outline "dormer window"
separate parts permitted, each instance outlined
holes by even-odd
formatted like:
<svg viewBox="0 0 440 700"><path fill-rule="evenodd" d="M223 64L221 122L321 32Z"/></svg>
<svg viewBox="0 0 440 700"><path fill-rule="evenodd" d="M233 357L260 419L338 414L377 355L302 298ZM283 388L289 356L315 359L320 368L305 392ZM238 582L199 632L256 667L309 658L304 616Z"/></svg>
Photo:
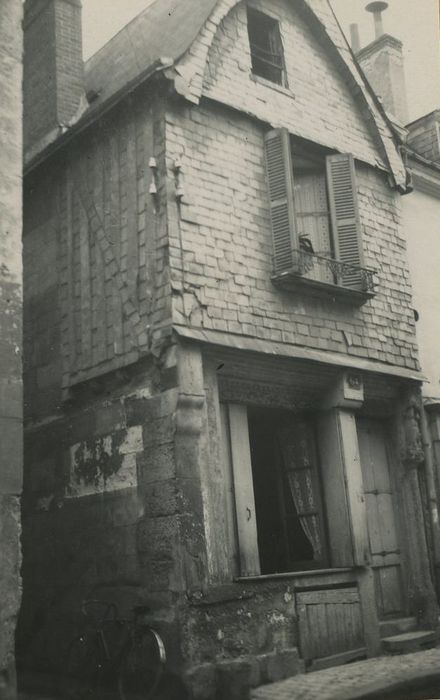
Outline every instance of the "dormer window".
<svg viewBox="0 0 440 700"><path fill-rule="evenodd" d="M248 7L247 12L248 31L251 55L252 67L252 73L271 82L281 85L285 85L285 80L284 59L279 24L277 20L263 13L252 8Z"/></svg>

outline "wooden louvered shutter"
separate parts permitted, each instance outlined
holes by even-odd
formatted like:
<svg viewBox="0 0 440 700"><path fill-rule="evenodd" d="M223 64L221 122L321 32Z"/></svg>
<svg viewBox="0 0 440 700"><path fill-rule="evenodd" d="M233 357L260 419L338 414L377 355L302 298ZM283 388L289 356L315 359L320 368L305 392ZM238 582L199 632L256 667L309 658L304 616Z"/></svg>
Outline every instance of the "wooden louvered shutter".
<svg viewBox="0 0 440 700"><path fill-rule="evenodd" d="M290 137L287 129L277 129L266 133L265 140L266 161L270 201L275 273L280 273L292 268L293 262L293 256L292 252L295 247L295 237L296 233L293 191L293 176Z"/></svg>
<svg viewBox="0 0 440 700"><path fill-rule="evenodd" d="M327 178L334 246L337 260L360 268L363 264L361 242L361 233L357 197L356 177L353 156L349 154L339 154L326 157L327 169ZM362 287L361 272L354 269L342 273L341 282L343 286L358 289Z"/></svg>

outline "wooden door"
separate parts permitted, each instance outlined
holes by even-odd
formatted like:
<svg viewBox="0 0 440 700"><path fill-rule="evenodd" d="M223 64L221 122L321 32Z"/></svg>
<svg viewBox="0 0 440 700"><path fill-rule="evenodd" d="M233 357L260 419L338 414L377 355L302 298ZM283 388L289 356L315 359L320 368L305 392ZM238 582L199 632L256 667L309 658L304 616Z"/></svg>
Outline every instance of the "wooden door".
<svg viewBox="0 0 440 700"><path fill-rule="evenodd" d="M333 590L328 589L300 592L296 594L301 655L307 665L318 667L331 664L320 664L319 659L327 659L334 664L346 662L351 659L365 657L366 653L360 598L358 589L354 587Z"/></svg>
<svg viewBox="0 0 440 700"><path fill-rule="evenodd" d="M398 519L396 515L396 498L391 469L390 453L387 443L387 424L380 420L360 418L357 422L359 445L367 513L369 539L375 578L376 598L380 619L405 614L405 603L403 590L402 565L398 529Z"/></svg>

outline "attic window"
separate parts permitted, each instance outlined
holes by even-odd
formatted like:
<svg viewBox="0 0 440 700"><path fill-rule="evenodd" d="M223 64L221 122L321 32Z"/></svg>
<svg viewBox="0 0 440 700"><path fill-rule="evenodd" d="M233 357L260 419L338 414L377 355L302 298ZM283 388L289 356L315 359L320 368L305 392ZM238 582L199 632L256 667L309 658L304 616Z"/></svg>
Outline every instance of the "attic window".
<svg viewBox="0 0 440 700"><path fill-rule="evenodd" d="M248 31L251 54L252 68L252 73L274 83L281 85L285 85L285 81L284 60L279 25L278 21L258 11L248 7L247 12Z"/></svg>

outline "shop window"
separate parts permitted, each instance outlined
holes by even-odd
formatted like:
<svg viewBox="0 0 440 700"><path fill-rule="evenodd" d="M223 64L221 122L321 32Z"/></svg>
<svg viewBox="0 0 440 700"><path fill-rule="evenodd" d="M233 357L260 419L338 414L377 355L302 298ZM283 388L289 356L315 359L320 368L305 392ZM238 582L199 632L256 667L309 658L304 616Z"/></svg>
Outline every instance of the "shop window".
<svg viewBox="0 0 440 700"><path fill-rule="evenodd" d="M252 73L274 83L281 85L285 85L285 75L283 51L278 21L267 15L252 8L248 8L247 15L248 31L251 55L252 69Z"/></svg>

